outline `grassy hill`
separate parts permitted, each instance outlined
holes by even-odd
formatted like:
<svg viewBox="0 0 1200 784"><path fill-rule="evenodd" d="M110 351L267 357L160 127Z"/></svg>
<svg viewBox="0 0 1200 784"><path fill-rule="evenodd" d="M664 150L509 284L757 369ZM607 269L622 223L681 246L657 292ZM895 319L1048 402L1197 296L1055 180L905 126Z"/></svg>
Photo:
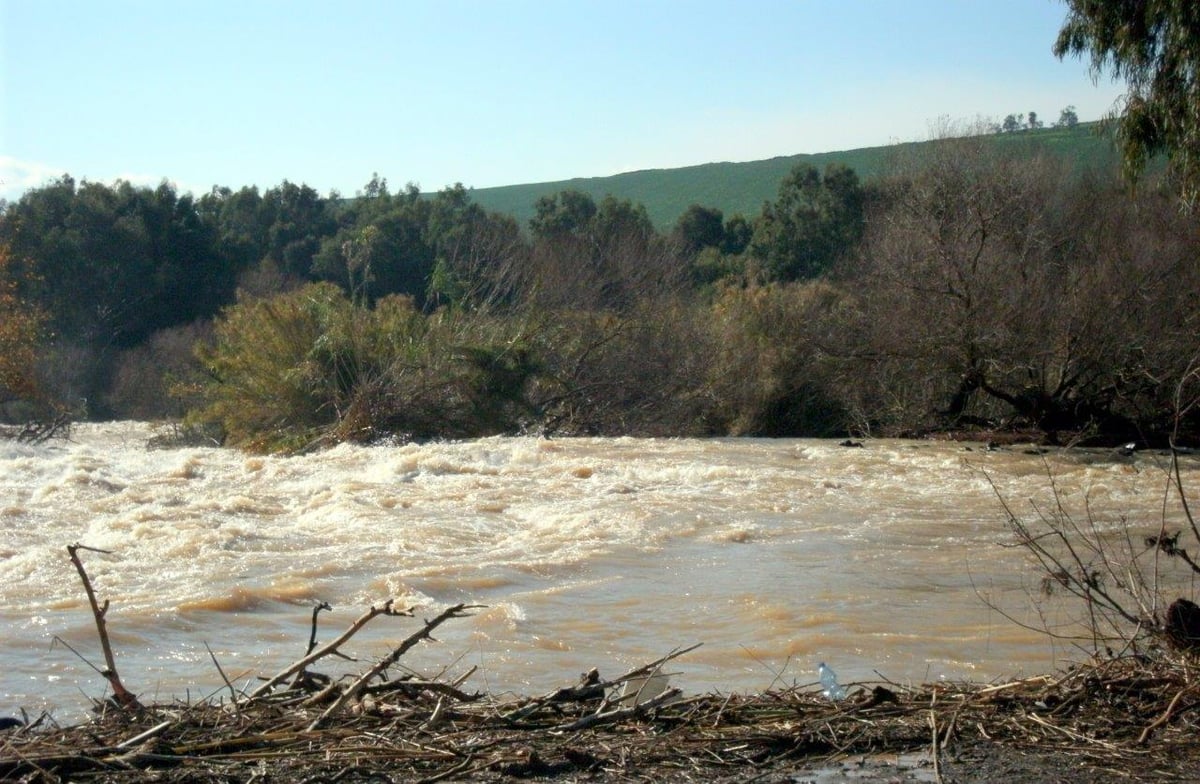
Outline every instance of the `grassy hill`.
<svg viewBox="0 0 1200 784"><path fill-rule="evenodd" d="M807 163L823 170L829 163L841 163L854 169L864 181L885 174L890 161L900 152L916 151L938 142L920 142L826 153L783 156L760 161L710 163L674 169L641 170L604 177L578 178L561 181L472 189L472 198L486 209L514 215L524 226L533 214L533 205L539 197L570 189L586 192L598 200L609 194L644 204L652 221L661 229L669 229L688 206L694 203L721 209L727 218L738 212L752 218L758 214L764 201L775 200L780 181L795 165ZM1117 158L1110 139L1097 133L1097 123L1084 123L1073 129L1047 129L992 136L994 143L1015 152L1031 155L1037 149L1068 158L1083 167L1105 167L1115 165Z"/></svg>

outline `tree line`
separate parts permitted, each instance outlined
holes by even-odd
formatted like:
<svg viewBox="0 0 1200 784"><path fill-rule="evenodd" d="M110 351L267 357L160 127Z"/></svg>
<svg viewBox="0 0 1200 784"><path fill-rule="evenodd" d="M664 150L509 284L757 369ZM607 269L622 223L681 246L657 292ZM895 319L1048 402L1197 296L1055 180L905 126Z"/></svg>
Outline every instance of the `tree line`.
<svg viewBox="0 0 1200 784"><path fill-rule="evenodd" d="M778 195L751 218L693 204L669 232L656 231L640 204L567 190L539 200L528 226L478 207L460 184L428 197L412 185L395 192L377 175L352 199L286 182L274 188L215 189L197 198L165 184L151 188L58 179L8 204L0 216L1 408L8 418L30 417L57 406L93 418L181 418L215 427L235 444L287 449L347 439L466 437L495 433L743 435L917 435L936 431L1025 429L1058 438L1157 440L1174 425L1176 387L1197 355L1198 229L1169 190L1146 187L1132 195L1113 172L1074 173L1047 156L1008 155L981 136L940 140L898 155L887 175L863 184L850 168L798 166L780 183Z"/></svg>
<svg viewBox="0 0 1200 784"><path fill-rule="evenodd" d="M1037 112L1031 110L1027 115L1023 113L1011 113L1005 116L1004 121L991 125L990 130L995 133L1014 133L1025 130L1038 130L1045 127L1045 121L1040 118ZM1070 130L1079 126L1079 120L1075 106L1071 105L1062 109L1058 120L1053 123L1051 127Z"/></svg>

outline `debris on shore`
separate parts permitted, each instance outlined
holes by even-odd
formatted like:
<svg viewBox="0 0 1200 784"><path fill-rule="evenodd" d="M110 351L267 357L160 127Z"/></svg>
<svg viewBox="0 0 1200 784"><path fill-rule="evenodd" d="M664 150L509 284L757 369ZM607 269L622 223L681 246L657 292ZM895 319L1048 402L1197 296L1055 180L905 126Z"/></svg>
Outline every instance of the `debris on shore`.
<svg viewBox="0 0 1200 784"><path fill-rule="evenodd" d="M397 666L406 651L431 640L437 628L479 608L458 603L421 622L384 657L358 675L334 679L313 669L378 616L415 617L389 602L370 608L329 644L316 644L319 605L314 608L308 652L278 674L259 679L254 689L237 689L212 657L227 689L200 702L144 703L120 681L106 630L107 603L97 599L78 552L92 549L73 544L68 550L88 593L107 667L98 671L111 687L111 696L95 702L95 717L75 726L59 726L50 715L0 721L0 780L30 781L102 781L215 782L285 780L317 782L554 779L558 781L741 781L772 773L792 782L795 772L857 755L923 755L925 782L980 780L942 772L977 763L981 749L999 749L1049 763L1057 775L1067 769L1075 783L1106 780L1117 773L1144 781L1189 781L1200 775L1200 691L1190 659L1111 657L1076 666L1062 673L988 684L942 683L915 686L886 681L846 684L846 698L831 702L814 682L753 694L688 695L671 681L670 663L700 646L683 647L611 680L592 669L573 683L538 697L501 697L468 689L474 669L454 679L423 679Z"/></svg>

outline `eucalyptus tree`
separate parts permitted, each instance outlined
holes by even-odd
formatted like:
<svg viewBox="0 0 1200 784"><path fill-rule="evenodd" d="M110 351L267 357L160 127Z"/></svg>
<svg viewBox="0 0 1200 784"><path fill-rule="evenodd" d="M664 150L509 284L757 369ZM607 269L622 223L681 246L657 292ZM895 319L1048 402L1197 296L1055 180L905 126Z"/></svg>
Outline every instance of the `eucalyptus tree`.
<svg viewBox="0 0 1200 784"><path fill-rule="evenodd" d="M1089 56L1094 77L1110 71L1113 78L1126 81L1128 88L1116 125L1127 173L1135 178L1144 171L1150 159L1159 154L1167 155L1186 205L1193 209L1200 198L1200 5L1193 0L1066 0L1069 12L1053 48L1056 56Z"/></svg>

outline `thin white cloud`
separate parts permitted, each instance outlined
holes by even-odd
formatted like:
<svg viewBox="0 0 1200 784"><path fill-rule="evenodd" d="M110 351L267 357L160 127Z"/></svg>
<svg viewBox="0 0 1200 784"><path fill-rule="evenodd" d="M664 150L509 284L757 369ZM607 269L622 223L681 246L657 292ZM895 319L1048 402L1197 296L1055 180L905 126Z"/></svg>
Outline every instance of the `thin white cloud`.
<svg viewBox="0 0 1200 784"><path fill-rule="evenodd" d="M23 161L7 156L0 156L0 197L14 202L27 190L40 186L66 173L65 169L35 161Z"/></svg>
<svg viewBox="0 0 1200 784"><path fill-rule="evenodd" d="M198 197L208 192L209 188L203 188L156 175L126 172L120 173L110 178L93 178L78 172L72 172L67 169L36 161L27 161L7 156L0 156L0 198L13 202L18 200L26 191L43 186L67 173L79 180L87 180L113 183L124 180L137 187L155 188L166 179L180 195L189 192Z"/></svg>

